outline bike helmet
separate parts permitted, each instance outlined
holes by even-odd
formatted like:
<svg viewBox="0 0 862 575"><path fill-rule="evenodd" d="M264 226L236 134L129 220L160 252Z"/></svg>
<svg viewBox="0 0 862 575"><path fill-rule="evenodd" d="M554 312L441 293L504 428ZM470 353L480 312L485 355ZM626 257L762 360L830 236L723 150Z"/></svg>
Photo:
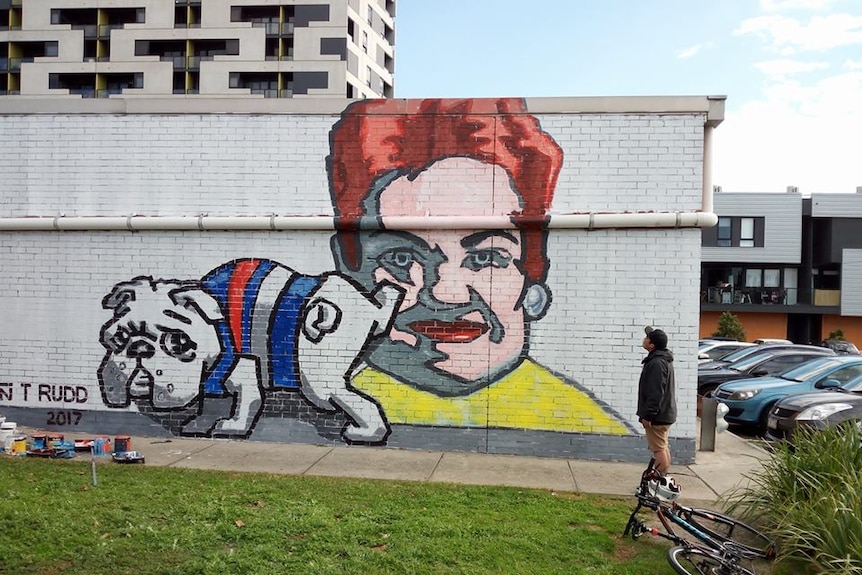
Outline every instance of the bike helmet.
<svg viewBox="0 0 862 575"><path fill-rule="evenodd" d="M652 479L647 483L649 492L662 500L668 501L672 501L678 498L682 490L673 477L669 476L660 476L660 477Z"/></svg>

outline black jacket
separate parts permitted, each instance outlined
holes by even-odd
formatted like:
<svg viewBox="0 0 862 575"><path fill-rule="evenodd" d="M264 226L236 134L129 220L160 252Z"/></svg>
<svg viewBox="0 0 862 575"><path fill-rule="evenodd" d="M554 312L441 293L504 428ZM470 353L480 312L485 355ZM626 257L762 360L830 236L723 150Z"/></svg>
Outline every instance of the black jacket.
<svg viewBox="0 0 862 575"><path fill-rule="evenodd" d="M651 351L642 362L643 366L639 382L637 413L638 417L658 425L675 423L676 419L675 381L673 365L673 354L667 349Z"/></svg>

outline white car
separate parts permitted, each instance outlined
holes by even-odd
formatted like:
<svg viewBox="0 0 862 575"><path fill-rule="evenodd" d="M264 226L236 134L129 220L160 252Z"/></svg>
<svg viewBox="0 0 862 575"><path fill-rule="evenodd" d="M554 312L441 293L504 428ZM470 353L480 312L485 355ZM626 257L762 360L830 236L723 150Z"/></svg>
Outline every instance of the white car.
<svg viewBox="0 0 862 575"><path fill-rule="evenodd" d="M754 343L736 341L703 339L699 341L698 358L698 362L701 363L714 360L739 349L743 347L754 346Z"/></svg>

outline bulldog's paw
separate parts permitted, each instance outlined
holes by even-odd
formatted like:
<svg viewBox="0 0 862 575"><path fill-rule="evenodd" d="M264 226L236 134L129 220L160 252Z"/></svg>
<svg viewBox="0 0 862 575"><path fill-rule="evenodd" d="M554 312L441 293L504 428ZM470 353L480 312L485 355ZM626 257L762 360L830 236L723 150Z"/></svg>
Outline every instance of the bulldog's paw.
<svg viewBox="0 0 862 575"><path fill-rule="evenodd" d="M391 430L384 424L373 426L362 426L354 424L349 424L342 433L343 438L350 443L358 443L371 444L382 443L386 438Z"/></svg>
<svg viewBox="0 0 862 575"><path fill-rule="evenodd" d="M200 413L195 415L187 420L183 425L180 433L184 436L188 436L201 437L210 435L217 424L221 421L229 418L234 404L234 396L219 397L207 396L202 403Z"/></svg>

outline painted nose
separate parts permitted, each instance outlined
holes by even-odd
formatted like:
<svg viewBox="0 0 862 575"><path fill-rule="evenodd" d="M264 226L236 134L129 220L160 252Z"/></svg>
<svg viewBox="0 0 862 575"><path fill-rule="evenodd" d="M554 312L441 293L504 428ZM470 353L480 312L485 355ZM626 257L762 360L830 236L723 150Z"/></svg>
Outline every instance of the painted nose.
<svg viewBox="0 0 862 575"><path fill-rule="evenodd" d="M430 286L430 293L437 301L454 304L460 304L469 301L468 279L458 264L448 262L441 265L437 271L437 277Z"/></svg>
<svg viewBox="0 0 862 575"><path fill-rule="evenodd" d="M128 357L135 358L145 359L153 357L155 353L155 349L153 345L144 340L139 340L131 344L128 348L127 353Z"/></svg>

